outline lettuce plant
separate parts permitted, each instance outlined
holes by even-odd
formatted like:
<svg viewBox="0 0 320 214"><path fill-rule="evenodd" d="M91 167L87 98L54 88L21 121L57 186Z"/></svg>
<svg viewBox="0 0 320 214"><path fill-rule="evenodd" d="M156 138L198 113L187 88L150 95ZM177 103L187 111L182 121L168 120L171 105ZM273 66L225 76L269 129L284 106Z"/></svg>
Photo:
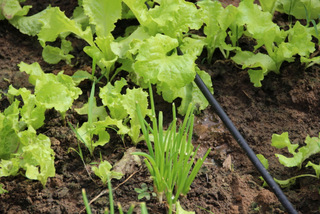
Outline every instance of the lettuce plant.
<svg viewBox="0 0 320 214"><path fill-rule="evenodd" d="M82 92L80 88L76 87L76 85L71 77L67 75L64 75L62 71L57 75L51 74L47 74L43 72L38 63L34 63L29 65L23 62L22 61L19 65L21 71L23 71L29 74L29 82L35 86L35 94L37 102L38 102L47 109L53 108L61 113L63 120L66 112L72 105L74 100L77 99Z"/></svg>
<svg viewBox="0 0 320 214"><path fill-rule="evenodd" d="M185 36L190 29L198 29L202 26L201 15L194 4L183 0L165 1L154 1L158 4L152 8L147 7L144 0L132 1L134 0L124 0L123 2L129 7L141 25L127 38L117 40L111 44L111 49L118 54L123 65L122 68L128 72L134 82L144 88L148 88L148 83L156 84L158 94L162 94L164 100L171 102L177 98L182 98L182 103L178 110L180 114L186 114L188 103L199 104L201 110L208 105L207 101L193 82L196 72L200 74L209 88L213 88L208 74L196 68L195 60L201 54L204 43L199 40L190 38ZM176 49L178 46L185 55L179 55Z"/></svg>
<svg viewBox="0 0 320 214"><path fill-rule="evenodd" d="M12 103L3 113L0 113L0 176L6 176L17 175L21 169L25 170L25 176L30 179L38 180L45 186L48 177L52 177L55 175L54 158L54 153L51 147L50 139L41 133L37 135L36 130L44 124L45 114L46 109L54 108L61 113L64 119L65 112L72 106L74 100L82 93L80 89L76 87L71 77L66 75L61 72L57 75L49 74L45 74L41 69L38 63L29 65L23 62L19 64L20 70L29 74L29 82L35 86L34 93L24 88L16 89L10 85L7 96ZM16 98L17 96L21 96L23 103L20 108L20 103Z"/></svg>
<svg viewBox="0 0 320 214"><path fill-rule="evenodd" d="M49 7L43 11L32 16L22 16L13 24L24 33L37 36L40 43L43 47L43 54L44 60L50 63L56 63L63 59L69 63L73 57L70 53L72 47L66 36L73 34L87 42L87 46L83 49L98 65L108 81L112 80L119 71L126 70L136 84L145 87L150 78L150 72L157 76L151 80L157 87L157 93L162 95L166 101L171 102L177 98L182 98L182 104L177 110L184 115L187 109L187 104L191 101L203 110L208 104L206 100L202 95L200 91L193 83L196 72L200 73L208 87L212 88L210 76L204 72L197 69L195 63L196 58L200 55L204 43L199 40L189 38L184 35L191 29L199 29L202 25L201 15L194 4L183 0L165 1L156 1L158 4L148 10L144 0L134 1L129 0L103 1L82 0L75 10L72 18L68 18L58 7ZM124 8L129 8L135 17L140 22L140 26L125 38L118 37L116 41L111 33L114 29L116 21L122 18L121 13ZM47 43L58 40L62 41L60 47L53 47ZM177 47L183 48L184 56L178 56L176 51L172 51ZM115 70L116 61L123 65ZM155 48L148 48L158 43ZM152 57L159 55L159 59ZM163 46L170 43L169 47ZM171 78L166 77L169 73Z"/></svg>
<svg viewBox="0 0 320 214"><path fill-rule="evenodd" d="M63 59L69 63L70 63L73 56L68 53L72 50L71 42L65 38L71 33L86 41L89 45L84 48L85 52L96 61L100 68L106 73L106 77L109 78L110 71L111 71L117 58L110 49L110 43L113 39L111 32L115 27L114 23L121 17L121 0L109 1L97 0L99 1L85 0L83 1L79 1L80 5L74 12L74 18L72 19L68 18L58 7L49 7L39 13L32 16L26 16L29 6L23 8L24 13L18 17L18 15L23 12L17 13L17 18L12 19L11 23L24 33L32 36L37 35L40 43L44 49L43 50L43 59L49 63L56 63ZM6 2L14 2L16 3L9 8L11 8L10 12L22 10L18 2L16 1L2 0ZM56 41L59 37L61 41L61 47L54 47L46 43ZM7 11L6 8L2 8L2 11ZM5 2L2 7L6 6Z"/></svg>
<svg viewBox="0 0 320 214"><path fill-rule="evenodd" d="M17 90L11 87L9 93L13 96L17 96L20 91L24 102L24 104L20 109L19 104L21 103L17 100L14 100L10 106L5 111L0 113L0 177L5 176L14 176L20 173L20 168L25 171L25 176L30 179L39 180L45 187L48 177L52 177L55 175L54 158L54 153L50 146L51 146L50 139L46 136L42 134L37 135L35 128L36 129L42 126L44 118L44 112L45 108L41 107L41 104L35 104L35 97L29 91L22 89Z"/></svg>
<svg viewBox="0 0 320 214"><path fill-rule="evenodd" d="M48 177L52 177L55 175L54 158L54 151L50 148L51 144L49 138L42 134L37 135L36 130L44 124L45 114L46 109L54 108L61 113L63 118L67 110L72 106L73 102L82 92L75 84L70 76L64 75L62 71L57 75L49 74L45 74L41 69L38 63L34 63L30 65L23 62L19 64L20 70L29 74L29 82L35 86L34 93L24 88L16 89L12 86L9 87L8 96L12 103L3 113L0 113L0 176L18 175L20 169L25 170L25 176L31 179L39 180L45 186ZM14 98L20 95L24 103L19 107L20 102Z"/></svg>
<svg viewBox="0 0 320 214"><path fill-rule="evenodd" d="M307 159L320 152L320 133L318 137L313 137L307 136L305 140L305 145L300 147L299 148L299 144L292 144L289 139L288 132L285 132L280 135L276 134L272 135L272 145L276 148L281 149L286 148L291 155L291 158L280 154L275 154L281 164L287 167L297 167L300 169L302 168L303 164ZM289 178L284 180L276 179L274 180L282 187L289 187L294 184L298 178L307 177L313 177L319 179L320 177L320 164L316 164L310 161L308 161L305 167L312 167L316 174L303 174L295 176ZM268 166L269 168L268 160L260 154L258 156L261 161L268 170ZM266 183L263 184L266 185Z"/></svg>
<svg viewBox="0 0 320 214"><path fill-rule="evenodd" d="M271 145L275 147L280 149L283 148L287 148L289 152L290 153L291 153L293 157L287 157L283 155L277 154L276 155L279 159L280 163L287 167L297 167L301 168L304 161L311 156L320 152L320 134L319 137L312 137L307 136L305 142L306 145L299 148L297 153L296 150L299 146L298 144L291 144L287 132L285 132L280 135L274 134L272 137L272 143Z"/></svg>
<svg viewBox="0 0 320 214"><path fill-rule="evenodd" d="M297 19L304 19L308 20L313 19L317 19L319 16L320 4L318 0L259 0L261 6L263 11L271 13L273 15L275 11L277 11L288 14L293 16Z"/></svg>
<svg viewBox="0 0 320 214"><path fill-rule="evenodd" d="M239 10L239 15L237 21L238 25L245 25L246 27L245 35L254 38L257 43L255 49L262 47L267 51L267 54L261 53L255 53L248 51L236 51L236 55L232 58L236 63L241 64L243 68L254 68L248 70L251 82L257 87L261 87L261 82L266 74L271 71L278 73L280 72L280 67L284 61L293 62L297 54L303 57L309 58L310 54L315 51L315 44L311 41L312 39L311 29L302 25L297 21L293 27L287 31L281 30L276 24L272 22L272 15L268 12L263 12L257 5L253 4L253 0L245 0L240 3L238 10Z"/></svg>
<svg viewBox="0 0 320 214"><path fill-rule="evenodd" d="M180 41L185 33L189 31L189 29L199 29L202 25L201 16L199 12L193 3L182 0L154 0L158 4L152 8L148 8L145 3L145 0L122 0L131 10L135 16L138 20L140 24L149 35L154 36L158 33L161 33L173 38L176 38Z"/></svg>
<svg viewBox="0 0 320 214"><path fill-rule="evenodd" d="M225 58L229 58L229 51L239 49L236 45L237 40L240 38L243 32L243 28L236 25L236 21L238 13L237 8L232 5L228 5L225 9L219 1L203 0L205 1L200 1L196 4L200 7L201 14L204 20L205 25L204 30L204 34L207 36L203 39L208 52L207 57L208 63L211 63L212 57L214 52L218 47ZM228 33L233 45L226 43L226 39L228 35ZM230 29L229 33L226 31Z"/></svg>
<svg viewBox="0 0 320 214"><path fill-rule="evenodd" d="M96 175L100 178L103 184L106 184L107 180L110 179L114 178L119 180L120 179L122 178L123 174L119 172L114 171L110 170L112 169L112 165L107 161L105 160L100 163L98 167L97 166L93 166L92 169L95 174Z"/></svg>
<svg viewBox="0 0 320 214"><path fill-rule="evenodd" d="M127 94L121 94L120 92L127 83L123 78L115 82L113 86L110 82L105 86L100 89L99 97L100 97L104 106L97 106L95 97L93 96L95 91L92 91L88 102L81 108L75 109L79 115L88 115L88 121L82 124L81 127L75 129L75 131L79 140L86 145L92 156L94 149L98 146L103 146L110 141L110 136L106 129L107 128L115 129L119 135L123 135L128 134L131 138L134 144L135 144L141 141L140 132L141 127L139 123L135 107L133 108L137 103L141 106L143 117L151 113L148 107L147 93L140 88L132 89L127 89ZM93 140L93 135L97 136L97 141ZM106 106L109 111L109 116L105 108Z"/></svg>

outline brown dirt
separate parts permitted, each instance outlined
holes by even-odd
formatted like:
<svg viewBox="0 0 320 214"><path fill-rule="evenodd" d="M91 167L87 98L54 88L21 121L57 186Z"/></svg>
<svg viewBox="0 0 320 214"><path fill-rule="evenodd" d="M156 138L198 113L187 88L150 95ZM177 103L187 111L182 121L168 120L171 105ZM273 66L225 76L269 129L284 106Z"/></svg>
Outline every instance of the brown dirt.
<svg viewBox="0 0 320 214"><path fill-rule="evenodd" d="M280 75L270 74L266 77L261 88L254 88L249 80L247 72L240 69L229 60L220 58L217 53L213 65L198 65L212 75L215 96L254 151L264 155L269 161L271 175L279 179L286 179L297 174L314 173L309 169L284 168L279 164L274 154L287 152L277 150L270 145L272 134L288 131L291 141L302 145L306 135L317 136L320 129L319 113L320 97L320 65L315 65L306 70L298 63L285 63L282 67ZM197 213L209 213L204 210L216 213L286 213L275 195L267 188L262 188L258 173L242 150L224 127L220 120L211 109L207 109L196 117L194 143L200 146L200 153L211 147L212 151L186 197L181 200L182 207ZM81 189L86 189L89 200L94 198L107 188L90 172L93 179L90 178L79 156L74 152L67 152L70 147L77 149L77 140L69 127L64 125L57 112L50 110L46 116L46 124L38 131L50 137L55 154L56 177L49 179L45 189L39 182L28 180L22 176L0 178L0 182L9 193L0 195L0 213L79 213L84 207L82 200ZM64 69L72 71L91 65L90 61L82 52L74 53L81 62L74 68L62 64L48 65L41 59L41 48L36 39L23 35L5 21L0 21L0 90L7 91L9 86L32 88L24 73L19 72L17 64L23 61L27 63L39 62L46 73ZM282 190L300 213L319 213L319 180L312 178L301 178L289 189ZM142 182L152 185L147 169L132 162L133 167L123 179L113 182L113 187L119 186L114 192L114 200L127 209L130 203L139 202L134 188L139 188ZM122 158L123 154L132 146L128 140L123 141L113 133L110 143L100 149L103 157L113 164ZM164 203L159 203L154 197L147 202L149 213L165 213L166 207ZM108 194L103 194L92 205L93 213L101 213L108 204ZM67 114L67 120L75 124L83 122L83 118L70 109ZM99 152L97 151L94 158L90 157L86 149L82 147L86 163L99 160ZM66 4L50 1L53 6L57 5L70 12L76 3ZM157 109L167 110L170 105L157 98ZM33 3L35 11L43 9L45 3L35 3L30 1L26 4ZM9 105L4 97L0 102L1 111ZM76 103L80 106L86 98L85 95ZM81 86L83 90L91 88L89 84ZM139 144L138 149L145 149L144 144ZM222 1L236 4L240 1ZM319 161L319 155L312 160ZM171 114L165 110L164 114Z"/></svg>

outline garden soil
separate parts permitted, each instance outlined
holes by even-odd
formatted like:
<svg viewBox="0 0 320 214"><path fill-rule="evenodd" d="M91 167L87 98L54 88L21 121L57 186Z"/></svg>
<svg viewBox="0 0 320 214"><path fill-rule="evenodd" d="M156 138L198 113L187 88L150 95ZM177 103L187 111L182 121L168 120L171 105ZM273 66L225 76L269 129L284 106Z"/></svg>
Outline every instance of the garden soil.
<svg viewBox="0 0 320 214"><path fill-rule="evenodd" d="M212 77L215 96L219 102L256 154L263 154L269 161L269 170L272 176L278 179L285 179L302 174L314 174L313 170L308 168L287 168L280 165L274 153L289 155L286 151L277 149L271 146L271 134L288 132L291 141L303 145L306 136L317 137L320 130L320 66L316 65L306 69L299 62L284 63L279 75L271 73L266 76L261 88L255 88L250 81L247 73L228 59L223 59L219 53L215 53L213 64L200 63L203 57L199 59L199 67L209 73ZM85 147L81 146L84 158L84 164L75 150L78 150L78 142L73 132L53 109L46 112L45 125L37 131L50 137L55 156L56 177L49 178L45 188L37 181L29 180L22 176L0 178L8 193L0 195L0 213L16 214L39 213L85 213L81 190L86 190L89 201L93 200L91 206L93 213L102 213L109 204L107 189L90 169L90 162L99 161L100 156L123 170L126 175L120 180L112 181L115 204L120 203L125 211L131 205L145 200L150 214L165 213L167 207L164 202L160 203L153 196L149 200L145 198L138 200L138 193L133 189L140 188L143 182L152 188L152 180L142 160L128 156L134 150L146 150L146 146L140 142L135 148L127 137L121 138L110 130L111 138L110 143L95 152L94 157L90 156ZM213 110L209 107L196 116L194 131L194 146L200 145L199 155L204 154L208 148L212 150L194 182L188 195L180 200L182 208L199 213L224 213L228 214L247 213L286 213L279 201L268 187L264 188L259 174L235 140L231 136ZM17 65L22 61L28 63L38 62L46 73L63 71L70 75L80 69L90 71L91 60L82 51L84 43L72 37L75 58L72 67L62 63L51 65L44 62L41 56L42 49L36 38L24 35L5 21L0 21L0 90L6 92L10 84L17 88L21 87L32 88L25 73L20 72ZM319 187L320 183L318 179L307 177L298 179L295 184L283 190L299 213L319 213L320 201ZM43 9L48 5L59 6L69 17L78 1L26 1L33 6L31 13L35 13ZM92 84L88 81L80 84L83 94L75 103L73 107L80 107L86 102ZM75 126L84 122L87 118L80 116L72 109L67 112L66 120ZM171 115L171 105L163 101L160 96L156 96L156 108L163 111L168 119ZM10 104L4 95L0 101L1 112ZM251 47L250 41L241 38L240 45ZM315 155L311 160L317 164L320 159L320 155ZM225 5L239 1L222 1ZM275 21L282 21L282 16L275 17ZM121 32L121 25L117 25Z"/></svg>

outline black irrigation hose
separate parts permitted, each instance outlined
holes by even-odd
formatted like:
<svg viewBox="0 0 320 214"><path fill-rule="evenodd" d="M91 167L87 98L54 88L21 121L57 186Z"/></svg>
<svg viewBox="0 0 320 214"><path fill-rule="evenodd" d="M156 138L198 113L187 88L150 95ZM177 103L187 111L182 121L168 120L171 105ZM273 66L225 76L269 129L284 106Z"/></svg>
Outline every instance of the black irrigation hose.
<svg viewBox="0 0 320 214"><path fill-rule="evenodd" d="M275 194L279 200L285 208L290 214L296 214L298 213L277 184L267 170L262 164L254 152L240 133L229 118L220 105L211 93L198 74L197 73L194 81L197 85L210 104L214 109L217 114L223 122L238 143L246 153L250 160L260 173L269 186Z"/></svg>

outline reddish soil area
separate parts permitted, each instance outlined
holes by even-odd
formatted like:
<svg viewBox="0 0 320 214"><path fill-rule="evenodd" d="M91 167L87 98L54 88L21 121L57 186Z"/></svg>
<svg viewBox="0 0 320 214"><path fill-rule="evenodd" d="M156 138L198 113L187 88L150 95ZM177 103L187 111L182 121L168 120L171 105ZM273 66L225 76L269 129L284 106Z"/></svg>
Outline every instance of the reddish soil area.
<svg viewBox="0 0 320 214"><path fill-rule="evenodd" d="M275 153L289 155L285 150L278 150L271 146L271 137L273 133L289 132L290 141L303 145L306 136L317 137L320 130L320 65L315 65L305 70L303 66L297 62L283 64L280 75L271 73L266 76L261 88L255 88L250 82L247 72L241 69L230 60L221 58L220 53L216 53L212 64L199 64L200 68L211 74L216 98L257 155L262 153L269 161L269 171L272 176L279 179L285 179L301 174L315 174L312 169L287 168L282 166L275 157ZM84 211L81 189L86 189L89 200L96 199L91 205L93 213L102 213L109 204L106 188L94 173L86 170L90 162L99 161L100 155L113 164L119 161L129 149L135 149L128 137L123 140L114 133L111 137L110 143L99 149L92 158L86 148L82 147L86 165L84 166L78 154L68 148L78 149L78 141L71 129L64 124L57 112L51 110L46 113L46 123L38 132L50 137L55 156L56 177L49 179L44 189L39 181L29 180L22 176L0 178L8 193L0 195L0 213L14 214L19 213L79 213ZM194 131L194 145L200 145L200 152L212 149L203 167L193 183L187 196L180 200L184 209L198 213L227 213L231 214L244 213L286 213L280 202L268 187L263 188L258 172L240 147L213 111L210 107L196 116ZM17 88L22 87L32 88L25 73L20 72L17 66L21 61L28 63L39 62L45 72L56 72L62 70L72 72L92 65L90 60L80 49L73 52L79 63L72 68L64 64L50 65L44 62L41 55L42 48L36 38L23 35L6 21L0 21L0 90L6 92L10 84ZM113 181L115 203L121 203L124 210L128 209L130 203L139 203L138 194L133 188L140 188L143 182L152 187L152 181L146 166L131 159L126 175L120 180ZM319 213L320 189L319 179L311 178L301 178L296 180L296 184L283 191L299 213ZM166 213L166 203L159 203L154 197L149 200L140 199L146 202L149 213ZM61 7L69 16L78 1L63 3L59 1L50 1L50 5ZM73 124L83 123L85 119L73 110L68 110L66 118ZM156 108L164 111L164 115L172 115L170 105L157 96ZM75 103L80 107L87 99L91 84L81 84L83 95ZM26 1L34 6L31 12L35 13L45 8L49 1ZM0 101L0 110L3 111L9 104L4 96ZM136 148L146 151L146 146L140 142ZM314 163L319 162L319 154L311 158ZM225 0L225 4L232 3L236 5L239 1ZM74 39L80 48L82 43Z"/></svg>

